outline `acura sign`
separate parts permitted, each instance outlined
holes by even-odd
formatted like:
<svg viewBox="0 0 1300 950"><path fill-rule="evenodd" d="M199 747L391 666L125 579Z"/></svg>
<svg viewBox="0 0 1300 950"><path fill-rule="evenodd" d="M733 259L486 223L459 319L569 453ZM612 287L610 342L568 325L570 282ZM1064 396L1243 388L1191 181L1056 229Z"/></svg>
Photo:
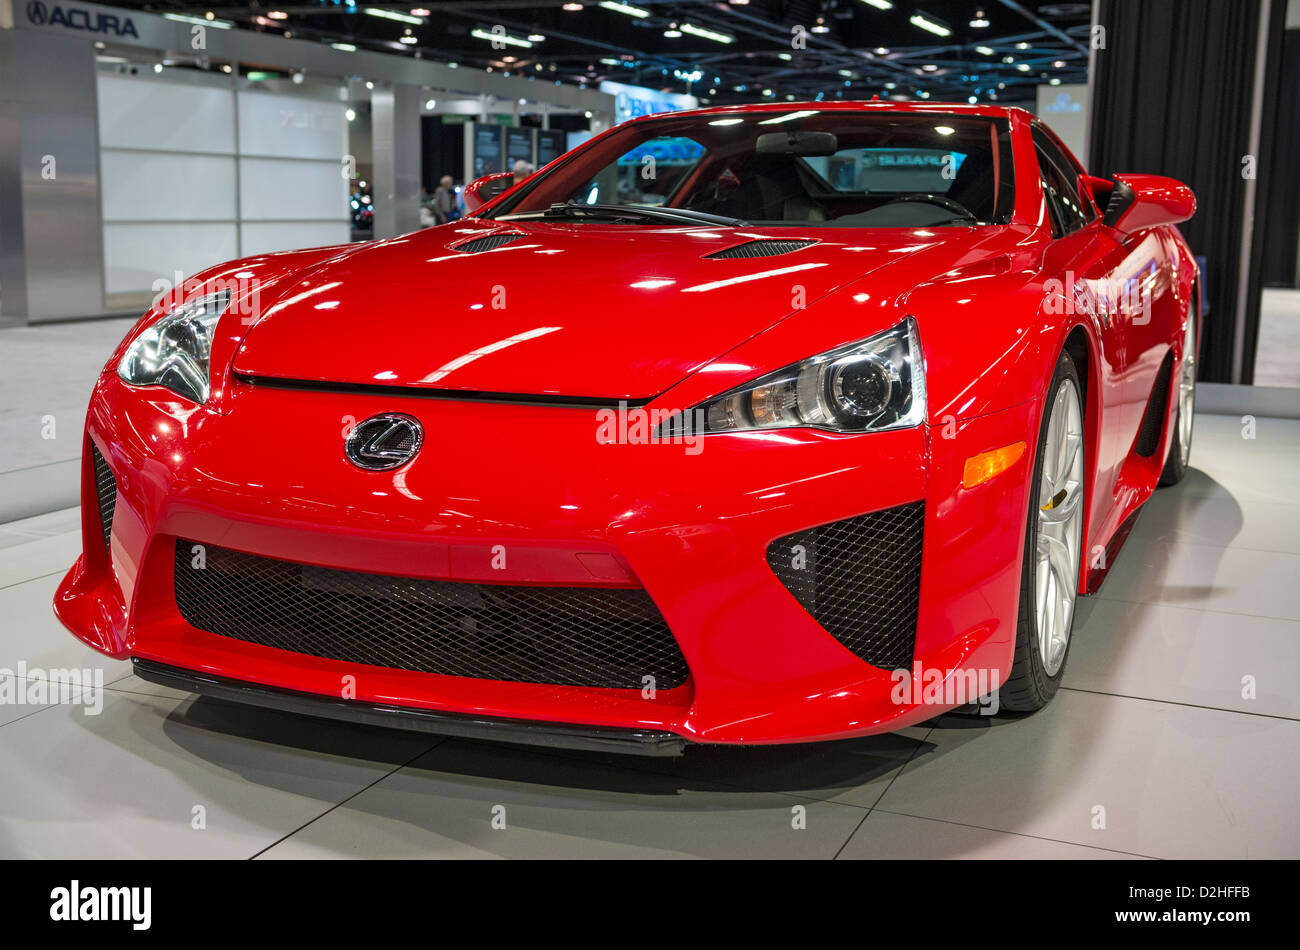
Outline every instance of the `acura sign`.
<svg viewBox="0 0 1300 950"><path fill-rule="evenodd" d="M27 21L34 26L50 26L117 37L140 38L131 17L99 12L92 12L84 8L68 5L48 4L43 0L30 0L26 6Z"/></svg>

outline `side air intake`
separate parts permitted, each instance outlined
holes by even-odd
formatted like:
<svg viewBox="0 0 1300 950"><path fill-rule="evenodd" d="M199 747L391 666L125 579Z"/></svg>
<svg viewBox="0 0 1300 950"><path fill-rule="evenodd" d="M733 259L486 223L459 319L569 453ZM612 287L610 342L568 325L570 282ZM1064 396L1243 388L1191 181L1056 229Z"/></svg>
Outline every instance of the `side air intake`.
<svg viewBox="0 0 1300 950"><path fill-rule="evenodd" d="M766 549L769 567L805 610L836 640L865 663L887 670L909 667L913 658L920 587L924 502L916 502L812 528L776 539Z"/></svg>
<svg viewBox="0 0 1300 950"><path fill-rule="evenodd" d="M117 488L114 475L97 447L92 442L91 447L93 472L95 481L98 508L106 553L110 550L110 540L115 507Z"/></svg>
<svg viewBox="0 0 1300 950"><path fill-rule="evenodd" d="M507 233L503 234L494 234L472 240L456 246L451 249L460 253L479 253L495 249L522 238L525 235L514 233Z"/></svg>
<svg viewBox="0 0 1300 950"><path fill-rule="evenodd" d="M758 258L775 256L791 253L816 243L812 240L774 240L760 239L738 245L707 255L708 259Z"/></svg>

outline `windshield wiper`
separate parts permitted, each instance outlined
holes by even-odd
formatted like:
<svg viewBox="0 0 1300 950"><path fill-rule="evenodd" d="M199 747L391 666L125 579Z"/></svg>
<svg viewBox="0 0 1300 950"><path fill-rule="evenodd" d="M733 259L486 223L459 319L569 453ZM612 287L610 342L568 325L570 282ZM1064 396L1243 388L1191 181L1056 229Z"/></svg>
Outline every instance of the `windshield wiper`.
<svg viewBox="0 0 1300 950"><path fill-rule="evenodd" d="M748 224L742 219L677 208L625 205L591 204L570 201L553 204L544 211L501 216L501 220L523 220L537 218L589 218L607 220L646 220L675 222L686 222L716 226L740 227Z"/></svg>

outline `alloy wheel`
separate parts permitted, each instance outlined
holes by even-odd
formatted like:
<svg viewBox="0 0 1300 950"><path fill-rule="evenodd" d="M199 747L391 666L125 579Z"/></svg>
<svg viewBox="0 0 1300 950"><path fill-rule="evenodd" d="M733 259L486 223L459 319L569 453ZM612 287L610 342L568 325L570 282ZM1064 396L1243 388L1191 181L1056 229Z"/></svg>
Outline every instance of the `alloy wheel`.
<svg viewBox="0 0 1300 950"><path fill-rule="evenodd" d="M1060 669L1066 655L1077 594L1082 540L1084 458L1082 417L1078 388L1072 379L1065 379L1057 389L1051 404L1040 479L1035 572L1036 621L1038 647L1044 672L1054 677Z"/></svg>

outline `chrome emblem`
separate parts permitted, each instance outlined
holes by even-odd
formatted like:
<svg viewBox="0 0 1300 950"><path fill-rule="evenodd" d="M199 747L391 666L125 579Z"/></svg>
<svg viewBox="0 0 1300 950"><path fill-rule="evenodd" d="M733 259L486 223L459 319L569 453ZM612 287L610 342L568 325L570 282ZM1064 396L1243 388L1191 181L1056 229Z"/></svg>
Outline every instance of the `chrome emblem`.
<svg viewBox="0 0 1300 950"><path fill-rule="evenodd" d="M423 438L423 428L415 418L402 414L384 414L368 418L356 424L348 434L345 444L345 455L357 467L370 471L386 471L398 468L410 461L420 449Z"/></svg>

